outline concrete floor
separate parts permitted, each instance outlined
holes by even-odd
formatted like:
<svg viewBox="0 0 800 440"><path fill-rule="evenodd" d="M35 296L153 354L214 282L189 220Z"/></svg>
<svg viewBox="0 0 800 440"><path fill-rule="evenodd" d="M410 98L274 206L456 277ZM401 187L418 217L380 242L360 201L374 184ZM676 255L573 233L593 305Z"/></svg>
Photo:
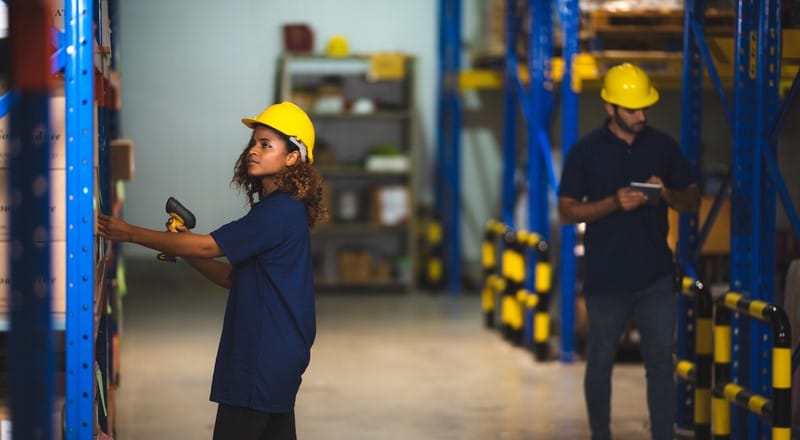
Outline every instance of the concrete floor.
<svg viewBox="0 0 800 440"><path fill-rule="evenodd" d="M465 295L459 298L426 294L318 294L318 333L309 370L305 374L296 409L300 440L361 440L582 439L589 438L582 395L583 363L536 363L530 353L505 343L497 332L484 330L477 295ZM124 326L121 349L121 386L116 396L117 440L211 439L216 406L207 399L225 303L225 292L204 282L184 264L128 262L128 294L124 302ZM643 370L640 364L621 364L615 369L612 426L616 440L648 439Z"/></svg>

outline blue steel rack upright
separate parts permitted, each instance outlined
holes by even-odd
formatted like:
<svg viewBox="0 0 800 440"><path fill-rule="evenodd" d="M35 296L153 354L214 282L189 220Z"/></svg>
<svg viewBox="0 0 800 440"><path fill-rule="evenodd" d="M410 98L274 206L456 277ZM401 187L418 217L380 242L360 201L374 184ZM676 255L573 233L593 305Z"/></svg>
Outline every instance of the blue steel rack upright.
<svg viewBox="0 0 800 440"><path fill-rule="evenodd" d="M700 182L701 168L702 125L699 117L702 113L703 71L697 40L703 39L702 26L703 20L697 20L705 16L706 0L696 0L692 2L687 2L684 7L684 27L681 102L681 150L689 163L691 175L695 182ZM697 279L698 253L698 215L694 213L680 213L678 237L676 248L676 259L682 273ZM690 316L697 316L697 310L685 295L677 295L678 311L676 319L677 336L676 353L679 359L690 359L695 351L695 326L690 324ZM694 424L694 386L676 381L676 425L680 428L688 431ZM697 25L695 32L701 36L697 39L693 38L692 25Z"/></svg>
<svg viewBox="0 0 800 440"><path fill-rule="evenodd" d="M460 155L462 122L459 94L459 75L461 68L461 0L439 0L439 95L437 120L439 129L437 142L435 171L435 216L441 221L444 247L443 263L445 271L447 290L455 296L461 289L460 205L461 201L461 160Z"/></svg>
<svg viewBox="0 0 800 440"><path fill-rule="evenodd" d="M561 83L561 150L562 162L578 138L578 92L574 65L579 49L579 27L580 19L579 0L558 0L563 40L562 45L562 56L564 60L564 72ZM561 268L559 281L560 289L561 320L560 325L561 344L560 357L562 362L573 362L575 352L575 324L574 313L575 309L576 256L574 252L576 244L576 231L574 225L563 225L560 232L561 246L559 259Z"/></svg>
<svg viewBox="0 0 800 440"><path fill-rule="evenodd" d="M93 439L95 427L94 413L95 365L94 324L95 256L93 203L95 199L94 170L94 66L93 29L94 5L91 0L72 0L65 3L66 57L65 77L67 152L67 282L65 439Z"/></svg>

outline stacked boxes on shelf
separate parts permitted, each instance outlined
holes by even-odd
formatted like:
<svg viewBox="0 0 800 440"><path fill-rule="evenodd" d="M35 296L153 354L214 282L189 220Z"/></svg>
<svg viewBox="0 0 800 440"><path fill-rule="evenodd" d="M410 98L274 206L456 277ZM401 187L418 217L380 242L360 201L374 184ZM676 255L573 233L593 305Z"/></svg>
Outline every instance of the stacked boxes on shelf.
<svg viewBox="0 0 800 440"><path fill-rule="evenodd" d="M415 225L411 220L417 177L413 162L416 156L414 89L415 58L404 54L379 53L341 57L284 55L281 59L277 99L293 101L305 109L314 122L317 135L315 150L315 165L322 175L325 186L325 198L330 211L330 221L315 230L312 246L315 254L316 280L318 287L333 288L364 288L409 290L414 286L409 267L416 257Z"/></svg>

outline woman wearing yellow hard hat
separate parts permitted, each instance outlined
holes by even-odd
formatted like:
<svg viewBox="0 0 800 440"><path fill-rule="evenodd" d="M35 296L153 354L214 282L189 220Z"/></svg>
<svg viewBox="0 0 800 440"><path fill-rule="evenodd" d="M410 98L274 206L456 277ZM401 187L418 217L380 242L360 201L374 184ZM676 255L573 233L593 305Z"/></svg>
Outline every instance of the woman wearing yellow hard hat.
<svg viewBox="0 0 800 440"><path fill-rule="evenodd" d="M626 63L610 68L604 79L601 95L608 118L601 126L580 139L569 152L564 163L558 194L558 209L562 223L586 223L584 239L584 273L583 286L588 322L588 341L584 388L592 440L610 439L611 375L619 341L627 321L632 319L639 333L642 358L646 371L651 437L656 440L672 439L675 405L672 354L676 309L673 255L667 243L667 213L669 207L681 212L697 212L700 202L699 188L676 141L666 133L647 126L646 110L658 101L659 95L645 71L632 64ZM651 195L633 188L639 183L653 191Z"/></svg>
<svg viewBox="0 0 800 440"><path fill-rule="evenodd" d="M182 227L163 232L131 225L120 219L101 215L98 219L98 233L109 240L132 242L169 254L182 257L209 280L229 290L228 298L211 386L210 400L218 403L213 439L287 440L296 438L294 407L302 376L310 361L310 350L315 338L316 328L310 229L326 218L327 211L322 202L322 181L312 166L315 135L313 124L306 113L292 102L282 102L268 107L254 118L245 118L241 121L252 130L247 145L236 160L232 182L247 195L251 208L245 215L218 228L209 234L195 234Z"/></svg>

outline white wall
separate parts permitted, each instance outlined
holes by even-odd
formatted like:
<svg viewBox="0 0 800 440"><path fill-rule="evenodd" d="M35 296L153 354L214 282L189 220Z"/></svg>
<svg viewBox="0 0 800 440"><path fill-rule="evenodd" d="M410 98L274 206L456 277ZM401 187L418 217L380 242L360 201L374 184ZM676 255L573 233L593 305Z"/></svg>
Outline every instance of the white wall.
<svg viewBox="0 0 800 440"><path fill-rule="evenodd" d="M119 2L119 68L122 78L121 132L135 142L135 179L127 184L124 217L132 223L158 229L165 223L164 204L168 196L175 196L198 216L197 232L207 232L245 212L246 199L229 186L235 160L249 137L249 131L240 123L240 117L255 115L273 100L276 61L282 50L282 24L304 22L314 28L316 52L322 52L329 37L340 33L347 38L354 53L394 50L415 54L418 58L417 101L420 109L425 151L432 151L435 133L438 63L438 2L427 0L296 0L289 2L246 0L213 1L207 0L137 0ZM148 250L128 245L126 254L147 255Z"/></svg>

